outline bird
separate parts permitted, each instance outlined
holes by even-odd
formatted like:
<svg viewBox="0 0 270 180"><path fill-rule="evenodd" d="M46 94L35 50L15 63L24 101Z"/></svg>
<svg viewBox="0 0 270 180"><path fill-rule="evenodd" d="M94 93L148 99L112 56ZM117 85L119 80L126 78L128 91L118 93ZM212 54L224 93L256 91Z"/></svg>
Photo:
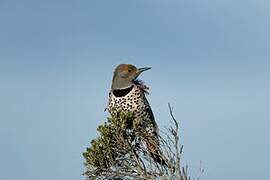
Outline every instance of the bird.
<svg viewBox="0 0 270 180"><path fill-rule="evenodd" d="M155 162L163 165L165 162L161 156L161 152L159 148L158 127L153 114L152 110L148 101L145 95L148 94L148 87L137 77L142 73L152 68L148 67L138 68L131 64L121 64L116 67L114 71L112 80L111 89L109 93L109 101L107 109L111 115L115 114L120 111L129 112L133 114L134 118L133 123L133 127L136 132L140 137L146 143L148 151Z"/></svg>

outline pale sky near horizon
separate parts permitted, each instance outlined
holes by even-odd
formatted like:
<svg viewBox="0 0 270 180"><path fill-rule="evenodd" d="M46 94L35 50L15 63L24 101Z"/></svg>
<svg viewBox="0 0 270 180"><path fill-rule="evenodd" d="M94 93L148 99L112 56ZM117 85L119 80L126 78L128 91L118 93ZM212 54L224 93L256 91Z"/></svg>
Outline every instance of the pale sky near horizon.
<svg viewBox="0 0 270 180"><path fill-rule="evenodd" d="M90 140L97 136L96 131L97 126L105 121L108 114L104 112L111 81L113 68L120 63L131 63L139 67L152 66L151 70L145 73L140 77L150 88L149 100L158 123L161 129L169 123L168 101L173 105L176 118L181 121L181 141L184 146L184 164L188 164L191 175L194 179L198 175L200 160L205 171L200 180L225 180L229 179L241 180L270 179L270 117L269 113L270 91L270 2L265 0L223 0L219 1L209 0L116 0L112 1L98 0L65 1L57 0L37 1L32 0L18 1L0 0L0 180L68 180L85 179L80 175L84 172L82 153L89 144Z"/></svg>

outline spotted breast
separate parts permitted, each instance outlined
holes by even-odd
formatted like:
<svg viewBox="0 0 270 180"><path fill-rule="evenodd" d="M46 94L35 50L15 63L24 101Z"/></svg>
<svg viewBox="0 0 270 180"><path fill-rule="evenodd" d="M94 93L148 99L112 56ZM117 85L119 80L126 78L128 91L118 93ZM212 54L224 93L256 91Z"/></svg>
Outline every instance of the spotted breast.
<svg viewBox="0 0 270 180"><path fill-rule="evenodd" d="M121 90L115 90L110 92L109 95L109 104L108 109L111 114L115 114L116 112L120 110L126 112L131 112L134 116L134 120L133 124L141 130L143 129L146 132L150 132L155 133L152 135L157 135L157 125L154 119L154 115L153 114L150 106L145 96L145 90L144 90L139 86L135 84L129 88Z"/></svg>

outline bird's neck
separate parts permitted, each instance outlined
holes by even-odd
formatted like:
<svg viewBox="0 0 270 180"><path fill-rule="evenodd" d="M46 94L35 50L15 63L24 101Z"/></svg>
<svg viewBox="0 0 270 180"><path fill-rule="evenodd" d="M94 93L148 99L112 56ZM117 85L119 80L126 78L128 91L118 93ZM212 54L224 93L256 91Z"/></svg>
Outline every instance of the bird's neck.
<svg viewBox="0 0 270 180"><path fill-rule="evenodd" d="M118 97L122 97L126 96L129 92L131 92L134 87L134 85L130 85L132 86L122 89L113 89L112 92L114 95L114 96Z"/></svg>

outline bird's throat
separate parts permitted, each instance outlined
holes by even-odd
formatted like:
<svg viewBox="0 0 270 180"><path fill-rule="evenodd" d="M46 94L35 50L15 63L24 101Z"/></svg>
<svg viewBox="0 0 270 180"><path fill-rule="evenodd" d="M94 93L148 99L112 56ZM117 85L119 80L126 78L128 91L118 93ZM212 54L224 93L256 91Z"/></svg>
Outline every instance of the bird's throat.
<svg viewBox="0 0 270 180"><path fill-rule="evenodd" d="M113 90L113 92L114 96L118 97L122 97L125 96L133 89L134 85L133 85L129 87L124 89L117 89Z"/></svg>

